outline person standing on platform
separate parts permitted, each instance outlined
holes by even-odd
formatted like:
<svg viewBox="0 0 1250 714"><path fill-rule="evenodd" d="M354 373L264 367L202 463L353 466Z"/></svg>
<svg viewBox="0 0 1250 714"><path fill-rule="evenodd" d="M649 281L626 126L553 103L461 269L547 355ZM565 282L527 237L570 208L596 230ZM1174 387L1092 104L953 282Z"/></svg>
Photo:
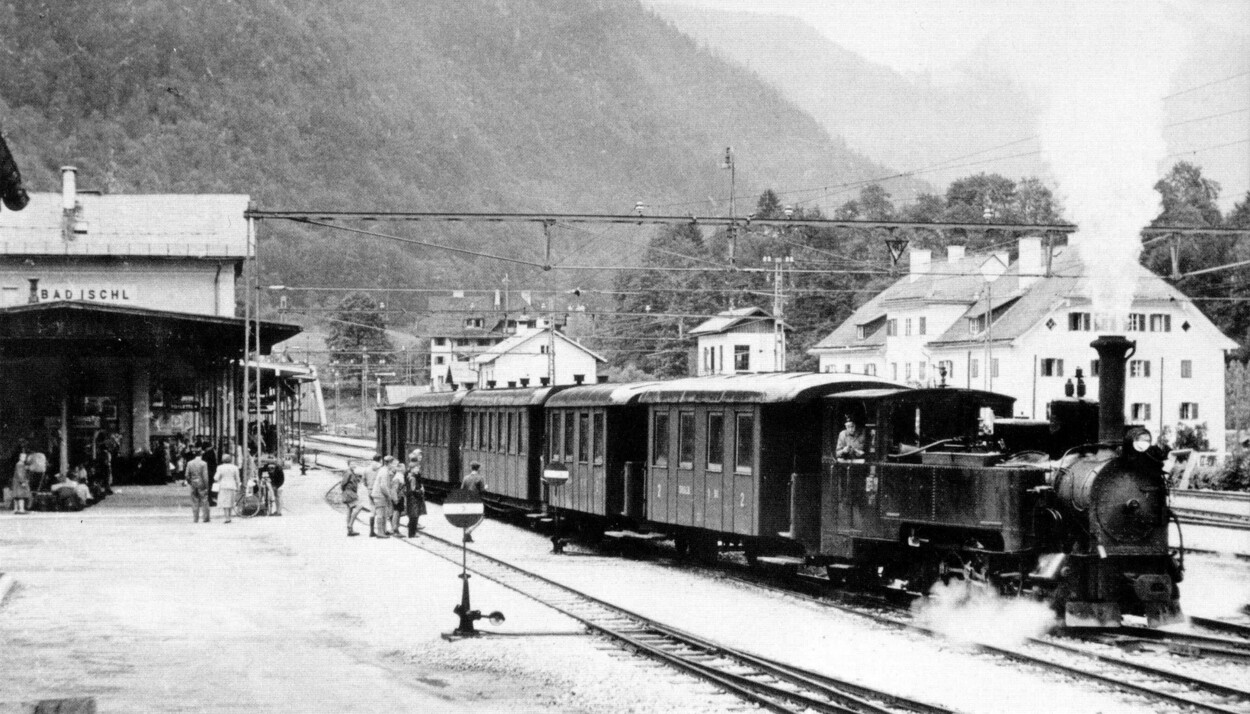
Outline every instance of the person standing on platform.
<svg viewBox="0 0 1250 714"><path fill-rule="evenodd" d="M395 460L392 456L387 456L375 473L371 491L374 508L374 516L375 536L380 538L389 537L389 519L391 508L391 488L389 464Z"/></svg>
<svg viewBox="0 0 1250 714"><path fill-rule="evenodd" d="M406 511L406 482L407 470L405 464L397 460L391 463L389 468L391 472L389 489L391 513L390 522L390 529L393 536L404 538L400 527L402 518Z"/></svg>
<svg viewBox="0 0 1250 714"><path fill-rule="evenodd" d="M211 482L207 465L202 456L199 452L191 451L191 459L185 466L185 478L190 488L193 512L193 522L198 523L202 514L205 523L210 522L210 488Z"/></svg>
<svg viewBox="0 0 1250 714"><path fill-rule="evenodd" d="M13 471L11 487L15 513L20 514L29 513L27 507L31 499L31 490L26 461L28 456L26 444L24 443L20 446L18 455Z"/></svg>
<svg viewBox="0 0 1250 714"><path fill-rule="evenodd" d="M362 508L370 513L368 529L368 534L371 538L376 537L375 525L376 515L376 506L372 494L377 472L381 465L381 459L380 455L375 455L372 461L364 467L361 483L363 487L363 493Z"/></svg>
<svg viewBox="0 0 1250 714"><path fill-rule="evenodd" d="M209 440L202 441L202 457L208 469L208 473L210 482L214 482L218 461L217 453ZM216 505L216 492L210 492L210 506Z"/></svg>
<svg viewBox="0 0 1250 714"><path fill-rule="evenodd" d="M228 453L222 456L222 462L217 466L214 482L217 486L218 504L222 507L225 523L231 523L236 495L240 487L240 473L238 468L233 462L233 457Z"/></svg>
<svg viewBox="0 0 1250 714"><path fill-rule="evenodd" d="M354 528L355 520L362 509L360 500L359 489L362 477L357 468L349 466L340 485L342 502L347 507L347 533L349 537L358 535Z"/></svg>
<svg viewBox="0 0 1250 714"><path fill-rule="evenodd" d="M269 473L270 484L273 496L272 501L270 516L280 516L282 511L281 490L285 480L285 475L280 461L276 461L271 463L266 467Z"/></svg>
<svg viewBox="0 0 1250 714"><path fill-rule="evenodd" d="M420 449L415 449L410 453L408 468L404 478L405 506L408 518L407 528L409 537L415 537L418 531L425 528L419 524L419 518L427 512L423 485L421 481L423 454Z"/></svg>
<svg viewBox="0 0 1250 714"><path fill-rule="evenodd" d="M480 472L481 464L475 461L470 463L470 473L463 478L461 488L468 490L474 491L481 495L486 492L487 486L484 478ZM483 521L479 520L476 524L466 529L463 542L470 543L474 542L471 534Z"/></svg>

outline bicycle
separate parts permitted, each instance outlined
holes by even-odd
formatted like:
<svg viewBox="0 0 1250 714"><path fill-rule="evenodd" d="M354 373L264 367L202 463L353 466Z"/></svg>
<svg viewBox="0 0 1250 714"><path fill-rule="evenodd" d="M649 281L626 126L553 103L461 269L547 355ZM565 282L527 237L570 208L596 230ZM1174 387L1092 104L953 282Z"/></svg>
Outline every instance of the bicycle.
<svg viewBox="0 0 1250 714"><path fill-rule="evenodd" d="M273 503L273 492L268 473L262 472L259 476L248 480L247 485L241 492L236 501L235 511L242 517L248 518L262 514L267 515L272 511Z"/></svg>

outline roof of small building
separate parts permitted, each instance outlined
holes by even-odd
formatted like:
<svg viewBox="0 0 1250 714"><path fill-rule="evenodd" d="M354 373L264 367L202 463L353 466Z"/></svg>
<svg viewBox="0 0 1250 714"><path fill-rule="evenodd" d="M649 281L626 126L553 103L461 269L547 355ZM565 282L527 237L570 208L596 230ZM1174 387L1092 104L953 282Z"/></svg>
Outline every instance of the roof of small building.
<svg viewBox="0 0 1250 714"><path fill-rule="evenodd" d="M66 238L61 193L32 193L30 203L20 212L0 211L0 255L62 255L137 256L195 258L247 257L247 223L244 216L250 196L238 194L166 194L120 195L79 192L74 198L81 207L74 220L75 229Z"/></svg>
<svg viewBox="0 0 1250 714"><path fill-rule="evenodd" d="M718 334L730 331L745 324L774 320L773 316L760 307L745 307L723 311L692 329L688 334L692 336Z"/></svg>
<svg viewBox="0 0 1250 714"><path fill-rule="evenodd" d="M492 346L480 355L474 358L474 362L478 364L484 364L492 362L509 353L518 351L524 345L532 341L545 343L549 338L550 329L545 329L509 338ZM557 330L555 333L555 337L593 357L598 362L607 362L606 358L596 353Z"/></svg>

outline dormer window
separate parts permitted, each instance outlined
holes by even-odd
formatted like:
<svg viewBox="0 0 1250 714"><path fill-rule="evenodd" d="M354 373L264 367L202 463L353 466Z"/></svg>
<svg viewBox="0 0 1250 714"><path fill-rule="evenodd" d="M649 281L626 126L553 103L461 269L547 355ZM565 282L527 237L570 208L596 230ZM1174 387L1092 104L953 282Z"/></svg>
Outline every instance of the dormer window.
<svg viewBox="0 0 1250 714"><path fill-rule="evenodd" d="M862 340L866 338L868 333L867 326L865 325L858 325L856 329L856 339Z"/></svg>

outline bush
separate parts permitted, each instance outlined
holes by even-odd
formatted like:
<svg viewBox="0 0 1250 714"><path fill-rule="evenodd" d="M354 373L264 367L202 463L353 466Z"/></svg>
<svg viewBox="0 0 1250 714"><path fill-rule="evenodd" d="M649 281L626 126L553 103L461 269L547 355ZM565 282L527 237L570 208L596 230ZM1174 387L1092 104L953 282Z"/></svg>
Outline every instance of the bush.
<svg viewBox="0 0 1250 714"><path fill-rule="evenodd" d="M1207 432L1207 425L1204 423L1193 427L1178 423L1176 430L1175 442L1171 446L1178 449L1188 448L1197 451L1209 451L1210 447Z"/></svg>
<svg viewBox="0 0 1250 714"><path fill-rule="evenodd" d="M1191 488L1233 491L1250 491L1250 450L1239 448L1228 454L1221 469L1217 472L1196 474L1191 483Z"/></svg>

